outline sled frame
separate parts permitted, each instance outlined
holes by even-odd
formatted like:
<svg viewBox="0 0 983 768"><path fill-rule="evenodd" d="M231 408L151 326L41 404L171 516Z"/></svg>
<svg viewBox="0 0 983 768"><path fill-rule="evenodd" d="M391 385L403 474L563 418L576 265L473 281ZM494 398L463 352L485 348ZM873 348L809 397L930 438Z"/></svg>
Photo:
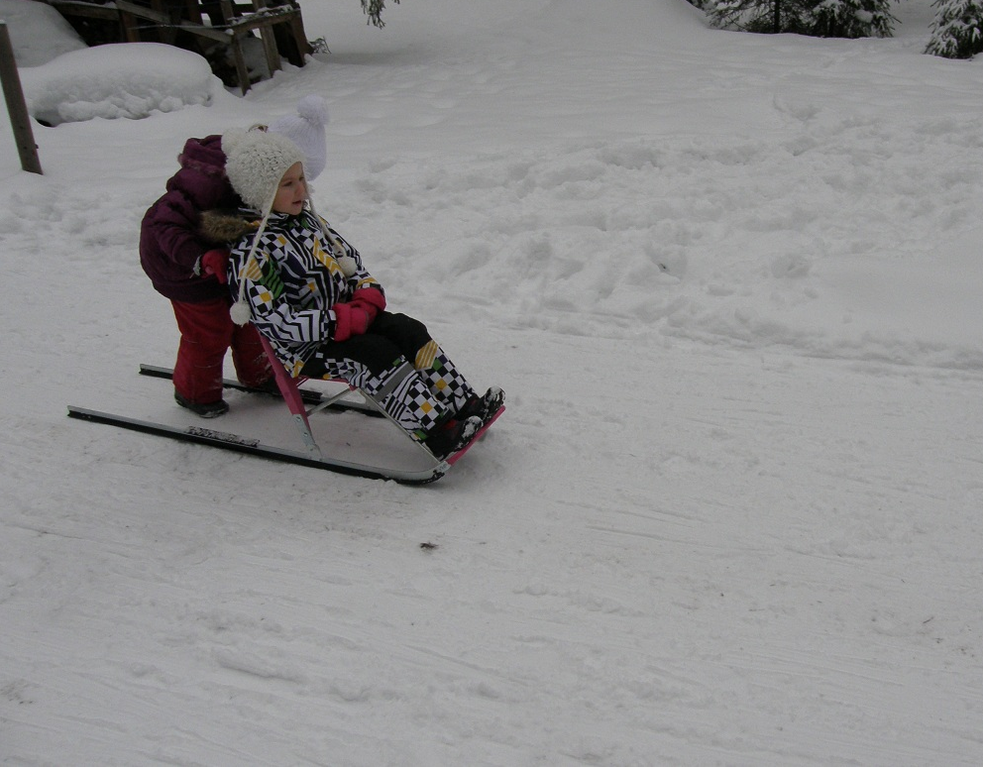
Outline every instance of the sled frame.
<svg viewBox="0 0 983 768"><path fill-rule="evenodd" d="M369 412L375 412L386 419L420 451L424 453L434 464L434 471L442 474L448 467L447 463L438 459L420 442L412 438L394 418L388 414L376 400L359 388L344 380L335 378L321 379L324 381L342 384L347 387L336 394L322 397L321 401L308 408L300 391L300 386L311 379L306 376L293 377L289 373L267 338L260 334L261 343L269 361L277 386L298 431L307 453L313 460L320 461L324 459L311 427L310 417L316 413L331 407L350 394L355 393L360 397Z"/></svg>

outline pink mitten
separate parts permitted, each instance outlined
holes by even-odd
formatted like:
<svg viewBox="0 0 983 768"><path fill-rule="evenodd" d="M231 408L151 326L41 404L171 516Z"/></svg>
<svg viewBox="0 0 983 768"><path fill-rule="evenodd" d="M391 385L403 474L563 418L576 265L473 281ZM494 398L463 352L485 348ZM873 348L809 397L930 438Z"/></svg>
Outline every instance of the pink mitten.
<svg viewBox="0 0 983 768"><path fill-rule="evenodd" d="M215 249L205 252L201 257L201 270L204 275L209 275L213 276L222 284L227 284L228 280L227 275L227 270L230 253L227 250L221 249Z"/></svg>
<svg viewBox="0 0 983 768"><path fill-rule="evenodd" d="M370 323L375 320L378 314L386 308L386 300L382 291L377 288L361 288L354 291L350 304L359 308L368 314Z"/></svg>
<svg viewBox="0 0 983 768"><path fill-rule="evenodd" d="M333 340L339 342L347 340L352 336L361 335L366 332L371 321L367 312L363 309L351 303L341 303L332 306L336 319Z"/></svg>

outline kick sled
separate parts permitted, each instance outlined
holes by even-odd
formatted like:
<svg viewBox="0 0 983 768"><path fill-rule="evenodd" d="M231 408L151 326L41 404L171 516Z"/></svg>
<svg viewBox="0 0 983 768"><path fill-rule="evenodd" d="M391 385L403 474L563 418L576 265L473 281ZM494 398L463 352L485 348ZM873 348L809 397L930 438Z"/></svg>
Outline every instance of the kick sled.
<svg viewBox="0 0 983 768"><path fill-rule="evenodd" d="M291 377L277 357L268 341L260 337L272 367L279 395L287 407L303 447L298 449L266 444L259 440L198 425L178 426L75 406L67 407L70 417L227 450L282 462L367 478L392 480L406 484L428 484L440 479L468 452L505 410L504 405L479 429L469 443L445 459L436 457L421 443L413 438L369 396L344 382L331 381L336 385L334 393L322 392L311 379L309 387L303 386L309 379ZM339 457L322 448L315 436L311 418L321 411L352 411L384 420L392 426L392 439L398 442L409 461L393 462L388 465ZM172 369L141 364L139 374L171 380ZM234 380L226 379L223 383L226 388L257 393ZM264 390L261 394L277 396Z"/></svg>

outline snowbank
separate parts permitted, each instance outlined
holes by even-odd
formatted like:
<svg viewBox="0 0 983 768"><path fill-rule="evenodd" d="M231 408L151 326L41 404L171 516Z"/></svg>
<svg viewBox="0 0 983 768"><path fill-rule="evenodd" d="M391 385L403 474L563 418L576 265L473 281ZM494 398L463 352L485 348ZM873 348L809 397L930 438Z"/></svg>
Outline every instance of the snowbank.
<svg viewBox="0 0 983 768"><path fill-rule="evenodd" d="M556 149L486 153L467 165L412 161L379 162L357 186L359 196L349 207L399 217L400 225L380 245L395 254L387 266L401 281L413 279L414 265L428 253L441 263L456 308L482 312L487 320L504 319L510 327L577 335L628 338L657 327L668 335L748 348L789 347L804 355L976 369L983 368L979 329L983 320L983 274L969 244L979 232L980 172L965 161L980 139L976 120L938 122L929 118L894 127L876 119L804 126L784 138L666 137L570 144ZM417 212L412 218L399 216L408 206ZM368 236L372 222L357 222Z"/></svg>
<svg viewBox="0 0 983 768"><path fill-rule="evenodd" d="M64 17L54 8L36 0L0 0L0 20L7 23L17 67L34 67L44 64L65 53L86 48L85 44Z"/></svg>
<svg viewBox="0 0 983 768"><path fill-rule="evenodd" d="M223 88L221 81L213 75L207 61L199 55L167 45L152 43L131 43L106 45L69 52L43 65L21 70L21 78L30 114L41 123L51 126L100 118L109 119L123 118L142 119L156 112L172 112L190 105L209 105L217 91Z"/></svg>

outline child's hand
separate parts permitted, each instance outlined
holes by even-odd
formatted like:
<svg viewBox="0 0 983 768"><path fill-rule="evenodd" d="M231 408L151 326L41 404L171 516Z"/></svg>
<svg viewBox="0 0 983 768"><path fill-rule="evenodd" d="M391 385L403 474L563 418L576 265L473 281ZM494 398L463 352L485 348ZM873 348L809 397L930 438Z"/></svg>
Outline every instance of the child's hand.
<svg viewBox="0 0 983 768"><path fill-rule="evenodd" d="M378 313L384 310L386 306L386 299L381 289L368 287L358 289L354 291L350 304L354 307L361 309L368 314L371 322L377 317Z"/></svg>
<svg viewBox="0 0 983 768"><path fill-rule="evenodd" d="M362 335L367 331L372 319L367 312L354 304L341 302L330 307L334 312L336 320L333 336L333 340L337 342L348 340L351 336Z"/></svg>
<svg viewBox="0 0 983 768"><path fill-rule="evenodd" d="M222 249L214 249L208 251L201 256L201 267L202 273L206 276L214 276L220 284L227 284L227 270L229 258L229 251Z"/></svg>

